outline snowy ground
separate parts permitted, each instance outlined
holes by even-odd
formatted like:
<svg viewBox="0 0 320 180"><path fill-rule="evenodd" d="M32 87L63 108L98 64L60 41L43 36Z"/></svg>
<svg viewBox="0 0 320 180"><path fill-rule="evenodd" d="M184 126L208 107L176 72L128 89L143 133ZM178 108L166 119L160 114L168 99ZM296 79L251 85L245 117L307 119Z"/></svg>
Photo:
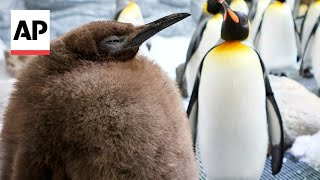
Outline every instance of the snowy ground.
<svg viewBox="0 0 320 180"><path fill-rule="evenodd" d="M318 133L312 136L302 136L297 138L290 151L293 155L299 158L300 158L301 161L305 162L318 171L320 171L320 132L318 132Z"/></svg>

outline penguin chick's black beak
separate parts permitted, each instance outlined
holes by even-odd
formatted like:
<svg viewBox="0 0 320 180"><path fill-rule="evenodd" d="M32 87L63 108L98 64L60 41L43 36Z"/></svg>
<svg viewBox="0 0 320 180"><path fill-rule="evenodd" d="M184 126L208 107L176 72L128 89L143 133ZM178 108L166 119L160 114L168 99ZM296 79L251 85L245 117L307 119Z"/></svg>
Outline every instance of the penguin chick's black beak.
<svg viewBox="0 0 320 180"><path fill-rule="evenodd" d="M139 46L148 39L156 34L162 30L184 19L191 15L188 13L176 13L178 14L174 14L167 16L145 25L137 27L137 32L130 38L129 42L126 46L127 49L133 48Z"/></svg>

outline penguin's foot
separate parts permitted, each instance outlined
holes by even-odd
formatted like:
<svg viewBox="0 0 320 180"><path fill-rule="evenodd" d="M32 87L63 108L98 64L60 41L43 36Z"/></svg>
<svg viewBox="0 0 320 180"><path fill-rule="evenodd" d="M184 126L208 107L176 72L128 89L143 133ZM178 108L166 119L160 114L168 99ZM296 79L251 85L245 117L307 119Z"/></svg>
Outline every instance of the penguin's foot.
<svg viewBox="0 0 320 180"><path fill-rule="evenodd" d="M146 44L148 50L150 51L151 49L151 44L152 43L148 42Z"/></svg>
<svg viewBox="0 0 320 180"><path fill-rule="evenodd" d="M282 72L281 73L279 72L280 73L270 72L271 75L282 77L287 77L286 73Z"/></svg>
<svg viewBox="0 0 320 180"><path fill-rule="evenodd" d="M280 73L280 76L283 77L287 77L286 73Z"/></svg>
<svg viewBox="0 0 320 180"><path fill-rule="evenodd" d="M305 78L309 78L308 79L313 77L313 73L312 75L311 70L312 69L308 68L306 69L305 69L301 71L300 70L300 75Z"/></svg>

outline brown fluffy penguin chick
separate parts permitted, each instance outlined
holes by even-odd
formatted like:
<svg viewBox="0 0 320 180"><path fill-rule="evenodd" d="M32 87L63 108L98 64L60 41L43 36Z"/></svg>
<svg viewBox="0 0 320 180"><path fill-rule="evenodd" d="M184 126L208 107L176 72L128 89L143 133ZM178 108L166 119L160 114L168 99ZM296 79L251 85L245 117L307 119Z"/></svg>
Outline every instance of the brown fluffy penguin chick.
<svg viewBox="0 0 320 180"><path fill-rule="evenodd" d="M114 179L139 180L147 179L156 180L193 180L198 179L197 166L192 147L191 132L177 87L159 67L143 57L136 55L139 45L144 41L161 30L188 16L188 14L175 14L140 27L112 21L106 21L94 22L83 26L51 42L51 55L34 58L20 74L4 117L4 124L1 136L1 164L0 168L1 180L35 180L39 179L110 180Z"/></svg>

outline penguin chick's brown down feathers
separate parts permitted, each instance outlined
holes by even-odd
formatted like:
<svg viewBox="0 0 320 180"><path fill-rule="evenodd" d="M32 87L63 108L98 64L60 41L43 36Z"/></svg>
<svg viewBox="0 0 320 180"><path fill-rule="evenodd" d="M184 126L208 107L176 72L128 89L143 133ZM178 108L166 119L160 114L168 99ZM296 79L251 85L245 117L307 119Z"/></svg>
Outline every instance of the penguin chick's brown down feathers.
<svg viewBox="0 0 320 180"><path fill-rule="evenodd" d="M20 74L4 117L4 126L1 135L0 180L12 179L17 180L57 179L98 180L125 179L182 179L198 179L197 166L192 147L191 132L177 87L159 67L143 57L136 56L141 38L151 37L150 32L155 33L179 20L177 17L167 17L162 24L157 22L138 27L128 24L111 21L94 22L83 26L51 42L51 55L34 58Z"/></svg>

